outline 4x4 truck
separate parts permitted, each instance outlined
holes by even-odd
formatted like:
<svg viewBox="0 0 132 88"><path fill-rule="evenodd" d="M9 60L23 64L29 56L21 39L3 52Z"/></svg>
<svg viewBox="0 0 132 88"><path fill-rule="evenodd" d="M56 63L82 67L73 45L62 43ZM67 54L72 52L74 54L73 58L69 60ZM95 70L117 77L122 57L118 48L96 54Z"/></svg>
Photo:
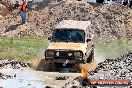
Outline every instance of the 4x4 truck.
<svg viewBox="0 0 132 88"><path fill-rule="evenodd" d="M74 64L89 63L93 61L94 57L94 46L92 41L93 39L93 33L89 26L91 25L91 22L89 21L84 21L68 20L64 20L58 24L54 30L51 37L47 38L50 40L47 50L45 52L45 60L47 61L51 61L56 64Z"/></svg>

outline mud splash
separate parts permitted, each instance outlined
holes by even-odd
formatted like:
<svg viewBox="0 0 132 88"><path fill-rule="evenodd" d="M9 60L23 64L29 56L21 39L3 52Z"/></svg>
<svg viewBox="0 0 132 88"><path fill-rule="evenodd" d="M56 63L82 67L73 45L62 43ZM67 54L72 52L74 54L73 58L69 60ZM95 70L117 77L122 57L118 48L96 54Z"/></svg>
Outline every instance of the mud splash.
<svg viewBox="0 0 132 88"><path fill-rule="evenodd" d="M38 71L34 70L33 69L29 67L29 62L25 61L9 60L1 60L0 65L1 63L0 70L0 88L11 88L9 87L16 88L58 88L62 87L67 83L77 77L81 75L80 73L74 74L75 73L70 73L66 74L68 73L51 72Z"/></svg>

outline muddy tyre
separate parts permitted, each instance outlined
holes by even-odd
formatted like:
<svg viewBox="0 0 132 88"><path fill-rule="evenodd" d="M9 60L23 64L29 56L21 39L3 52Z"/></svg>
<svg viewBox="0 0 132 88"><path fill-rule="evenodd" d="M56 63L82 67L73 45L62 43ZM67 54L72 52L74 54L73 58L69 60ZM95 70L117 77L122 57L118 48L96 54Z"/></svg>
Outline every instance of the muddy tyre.
<svg viewBox="0 0 132 88"><path fill-rule="evenodd" d="M91 53L87 59L87 61L85 62L90 63L94 60L94 51L92 49Z"/></svg>

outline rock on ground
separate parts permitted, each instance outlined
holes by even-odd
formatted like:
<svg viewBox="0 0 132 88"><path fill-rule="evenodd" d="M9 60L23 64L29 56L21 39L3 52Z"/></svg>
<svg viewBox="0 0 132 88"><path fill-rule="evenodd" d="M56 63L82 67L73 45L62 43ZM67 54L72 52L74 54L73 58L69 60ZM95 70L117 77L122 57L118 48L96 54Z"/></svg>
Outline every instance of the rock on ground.
<svg viewBox="0 0 132 88"><path fill-rule="evenodd" d="M75 1L73 2L69 0L66 2L65 2L53 5L51 4L47 6L42 9L35 11L37 10L31 10L27 12L27 23L24 25L17 25L21 23L21 20L20 15L15 15L17 16L13 17L11 15L6 17L6 21L4 21L0 22L1 24L5 25L5 28L0 28L0 36L16 36L20 35L23 36L27 35L32 36L30 35L40 36L44 36L51 35L52 30L53 30L58 23L63 20L69 20L67 19L74 20L90 20L92 23L91 27L89 28L93 29L96 36L101 38L106 39L125 38L131 39L132 35L132 29L131 31L132 25L132 10L129 8L125 6L114 3L115 4L102 4L88 3L80 1Z"/></svg>

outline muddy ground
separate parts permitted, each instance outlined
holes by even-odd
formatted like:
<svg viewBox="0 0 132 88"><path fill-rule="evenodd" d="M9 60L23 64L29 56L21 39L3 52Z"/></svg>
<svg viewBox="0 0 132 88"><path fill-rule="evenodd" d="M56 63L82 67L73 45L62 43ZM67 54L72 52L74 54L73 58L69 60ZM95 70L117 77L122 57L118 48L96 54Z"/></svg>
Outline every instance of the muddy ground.
<svg viewBox="0 0 132 88"><path fill-rule="evenodd" d="M3 88L12 88L9 86L12 86L14 88L80 88L82 87L79 82L77 78L82 75L80 74L82 73L72 73L54 72L36 71L35 70L31 68L31 61L30 63L27 61L4 60L0 60L0 87ZM90 75L89 78L94 79L127 79L132 80L132 70L131 72L132 66L132 53L130 52L124 55L119 58L111 60L107 59L103 62L98 63L98 65L94 71L91 71L91 74L88 75ZM125 88L131 88L130 86L128 87L122 87ZM121 87L115 87L118 88L123 88ZM87 69L91 67L86 66L88 67Z"/></svg>
<svg viewBox="0 0 132 88"><path fill-rule="evenodd" d="M5 88L10 88L11 85L14 88L53 88L60 88L65 87L65 85L73 80L78 77L81 76L81 73L79 73L69 72L68 68L62 71L52 70L48 68L49 69L45 69L43 68L47 68L49 65L48 66L44 59L42 60L37 59L33 61L26 61L10 60L0 60L0 87ZM86 66L91 69L88 70L96 69L95 68L97 64L98 63L94 63L94 62L89 65ZM50 64L50 68L54 68L53 65ZM40 63L35 63L38 62Z"/></svg>

